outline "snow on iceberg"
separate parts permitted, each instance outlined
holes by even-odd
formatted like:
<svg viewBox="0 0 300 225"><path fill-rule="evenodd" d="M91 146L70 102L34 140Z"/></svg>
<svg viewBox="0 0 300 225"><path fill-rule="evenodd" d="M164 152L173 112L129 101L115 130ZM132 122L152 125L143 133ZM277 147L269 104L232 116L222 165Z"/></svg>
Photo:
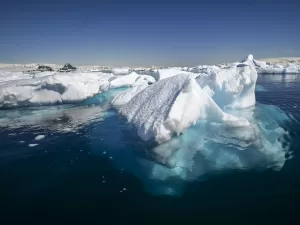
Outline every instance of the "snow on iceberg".
<svg viewBox="0 0 300 225"><path fill-rule="evenodd" d="M96 74L89 74L74 73L70 74L58 74L37 78L8 81L0 83L0 107L6 108L23 106L42 105L76 102L86 99L107 89L109 85L109 82Z"/></svg>
<svg viewBox="0 0 300 225"><path fill-rule="evenodd" d="M144 141L153 140L160 143L170 140L173 134L180 134L187 128L199 120L207 120L209 121L223 123L230 126L250 126L248 120L241 118L235 117L229 114L224 113L212 99L199 86L196 81L192 76L183 74L164 79L146 88L140 92L126 104L119 109L119 112L127 118L129 122L133 123L137 129L138 134Z"/></svg>
<svg viewBox="0 0 300 225"><path fill-rule="evenodd" d="M131 86L131 85L144 83L151 84L155 82L155 80L153 77L146 75L138 75L138 74L134 72L130 73L131 74L120 76L116 76L112 79L110 81L110 88L117 88L127 86Z"/></svg>
<svg viewBox="0 0 300 225"><path fill-rule="evenodd" d="M29 74L25 74L22 72L16 72L4 71L0 71L0 82L3 82L12 80L29 79L33 77Z"/></svg>
<svg viewBox="0 0 300 225"><path fill-rule="evenodd" d="M136 95L150 85L146 84L148 83L144 83L136 85L131 88L124 91L120 93L115 96L111 103L114 107L121 107L121 106L126 104L127 103Z"/></svg>
<svg viewBox="0 0 300 225"><path fill-rule="evenodd" d="M181 74L185 74L192 75L192 73L184 71L179 68L170 68L166 69L162 69L158 70L158 80L166 79L167 78Z"/></svg>
<svg viewBox="0 0 300 225"><path fill-rule="evenodd" d="M197 77L197 81L200 86L206 91L221 108L246 108L255 105L256 100L255 97L255 87L257 79L257 72L255 66L253 62L253 55L249 55L247 58L240 63L235 63L230 65L226 68L221 68L214 66L209 67L205 68L206 72L202 71L200 75Z"/></svg>

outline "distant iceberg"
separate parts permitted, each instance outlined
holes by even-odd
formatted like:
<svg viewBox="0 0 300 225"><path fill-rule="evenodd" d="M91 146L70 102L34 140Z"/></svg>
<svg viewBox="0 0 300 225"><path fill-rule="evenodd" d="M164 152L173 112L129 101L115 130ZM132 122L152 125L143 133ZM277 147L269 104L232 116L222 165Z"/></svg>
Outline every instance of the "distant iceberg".
<svg viewBox="0 0 300 225"><path fill-rule="evenodd" d="M0 83L0 107L5 108L38 105L44 105L62 103L68 103L81 101L93 96L109 88L109 81L94 74L88 74L74 73L66 75L63 74L46 76L37 78L8 81Z"/></svg>
<svg viewBox="0 0 300 225"><path fill-rule="evenodd" d="M124 68L126 67L122 68L114 68L112 69L112 73L115 75L126 75L130 73L131 69L129 68Z"/></svg>
<svg viewBox="0 0 300 225"><path fill-rule="evenodd" d="M264 61L253 60L254 64L256 65L257 71L260 74L299 74L300 72L300 65L295 63L289 63L286 65L285 66L277 63L273 64L264 62Z"/></svg>

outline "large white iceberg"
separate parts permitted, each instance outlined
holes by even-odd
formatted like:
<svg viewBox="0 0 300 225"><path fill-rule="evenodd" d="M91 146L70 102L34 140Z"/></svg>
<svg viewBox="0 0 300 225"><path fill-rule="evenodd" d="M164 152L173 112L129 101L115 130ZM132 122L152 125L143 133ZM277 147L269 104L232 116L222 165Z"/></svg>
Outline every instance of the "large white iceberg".
<svg viewBox="0 0 300 225"><path fill-rule="evenodd" d="M13 107L37 105L44 105L60 103L67 103L80 101L86 99L107 89L109 85L109 81L98 75L90 73L85 74L77 73L71 73L67 74L58 74L36 78L8 81L0 83L0 107Z"/></svg>
<svg viewBox="0 0 300 225"><path fill-rule="evenodd" d="M173 134L180 134L187 128L199 120L205 120L222 123L231 126L249 126L249 123L246 119L235 117L229 114L224 113L205 91L203 91L192 76L183 74L164 79L146 88L133 97L130 101L119 109L120 113L126 117L128 121L134 124L137 129L138 135L145 141L154 139L156 142L161 143L170 140Z"/></svg>

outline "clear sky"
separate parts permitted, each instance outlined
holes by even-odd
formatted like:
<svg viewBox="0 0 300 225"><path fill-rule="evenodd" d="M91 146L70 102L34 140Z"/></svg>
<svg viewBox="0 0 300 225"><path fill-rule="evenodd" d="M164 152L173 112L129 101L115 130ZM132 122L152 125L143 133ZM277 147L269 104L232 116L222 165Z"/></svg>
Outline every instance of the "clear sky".
<svg viewBox="0 0 300 225"><path fill-rule="evenodd" d="M0 63L23 63L42 62L63 64L69 62L79 65L107 65L112 66L191 65L237 61L252 53L257 58L293 56L300 57L300 1L278 0L268 1L264 0L230 1L223 0L197 1L191 1L187 0L177 1L154 0L150 1L137 1L125 0L121 1L89 0L82 1L54 0L2 0L0 7Z"/></svg>

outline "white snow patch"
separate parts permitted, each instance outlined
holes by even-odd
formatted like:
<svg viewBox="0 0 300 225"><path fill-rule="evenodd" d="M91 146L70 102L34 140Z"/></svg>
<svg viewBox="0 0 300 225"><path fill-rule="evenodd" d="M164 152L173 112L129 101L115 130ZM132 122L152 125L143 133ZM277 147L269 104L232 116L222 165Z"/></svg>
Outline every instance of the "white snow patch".
<svg viewBox="0 0 300 225"><path fill-rule="evenodd" d="M158 70L158 79L160 80L168 78L174 76L181 74L192 75L192 73L184 71L178 68L170 68L166 69L162 69Z"/></svg>
<svg viewBox="0 0 300 225"><path fill-rule="evenodd" d="M155 82L155 80L153 77L146 75L138 75L138 74L134 72L130 73L131 74L121 76L117 76L113 79L110 82L110 88L117 88L126 86L137 85L143 83L151 84Z"/></svg>

